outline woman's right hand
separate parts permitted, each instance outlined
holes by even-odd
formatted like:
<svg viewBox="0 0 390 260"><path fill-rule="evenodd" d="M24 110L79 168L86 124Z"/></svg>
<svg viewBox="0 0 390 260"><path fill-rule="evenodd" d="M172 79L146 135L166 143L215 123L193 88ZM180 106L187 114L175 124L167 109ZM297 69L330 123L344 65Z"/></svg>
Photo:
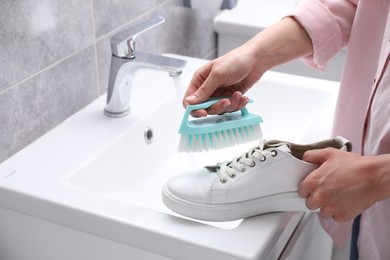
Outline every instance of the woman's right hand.
<svg viewBox="0 0 390 260"><path fill-rule="evenodd" d="M242 95L257 82L268 69L286 62L312 53L313 49L311 39L303 27L292 17L286 17L273 25L262 31L250 40L238 48L214 60L197 70L184 96L183 103L184 107L190 104L197 104L205 101L211 97L222 96L230 97L221 100L211 107L205 110L198 110L191 112L192 116L199 117L207 116L207 114L220 114L239 110L245 106L249 99Z"/></svg>
<svg viewBox="0 0 390 260"><path fill-rule="evenodd" d="M192 116L197 117L207 116L209 114L220 114L228 112L237 111L243 108L248 102L249 98L243 95L251 86L259 80L263 73L257 63L255 55L251 54L249 46L244 45L208 63L196 71L188 88L184 96L183 103L184 107L190 104L195 104L203 102L212 97L226 96L231 98L224 98L208 109L202 110L197 110L192 112Z"/></svg>

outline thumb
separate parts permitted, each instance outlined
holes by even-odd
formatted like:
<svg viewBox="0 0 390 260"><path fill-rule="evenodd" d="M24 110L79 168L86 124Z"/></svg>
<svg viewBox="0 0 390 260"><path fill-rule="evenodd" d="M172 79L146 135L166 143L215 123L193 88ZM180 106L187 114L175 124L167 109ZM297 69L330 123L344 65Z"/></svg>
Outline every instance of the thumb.
<svg viewBox="0 0 390 260"><path fill-rule="evenodd" d="M213 77L209 76L201 86L192 94L187 97L186 96L186 101L190 104L197 104L203 102L207 100L213 95L215 91L220 85L214 81Z"/></svg>
<svg viewBox="0 0 390 260"><path fill-rule="evenodd" d="M211 93L209 92L207 87L204 86L204 84L193 93L185 98L185 101L189 103L187 104L196 104L201 103L207 100L212 94L212 91Z"/></svg>
<svg viewBox="0 0 390 260"><path fill-rule="evenodd" d="M192 95L187 96L185 100L190 104L195 104L203 102L210 98L218 88L222 86L224 82L223 81L222 77L220 77L218 73L213 72L212 68L205 68L205 70L200 72L203 73L198 75L207 75L205 79L202 83L198 88L193 87L192 89L196 91L191 94ZM194 78L194 81L196 81L196 78ZM192 84L195 85L197 84Z"/></svg>
<svg viewBox="0 0 390 260"><path fill-rule="evenodd" d="M319 164L319 165L324 163L327 159L327 153L325 149L318 149L314 150L309 150L305 152L303 156L303 160L310 163Z"/></svg>

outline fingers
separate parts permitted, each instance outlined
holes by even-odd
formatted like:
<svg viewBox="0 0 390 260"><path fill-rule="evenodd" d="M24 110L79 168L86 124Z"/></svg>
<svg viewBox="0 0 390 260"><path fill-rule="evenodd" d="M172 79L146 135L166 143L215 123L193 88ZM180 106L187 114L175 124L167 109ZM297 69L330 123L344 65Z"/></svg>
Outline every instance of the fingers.
<svg viewBox="0 0 390 260"><path fill-rule="evenodd" d="M304 181L305 180L301 181L298 185L298 195L302 198L308 198L310 196L310 192Z"/></svg>
<svg viewBox="0 0 390 260"><path fill-rule="evenodd" d="M243 96L241 92L237 91L233 93L233 95L229 98L224 98L219 101L212 106L206 109L203 109L192 111L191 114L194 117L203 117L209 115L217 115L241 110L249 101L249 97Z"/></svg>
<svg viewBox="0 0 390 260"><path fill-rule="evenodd" d="M312 197L310 196L307 198L306 198L305 202L306 206L308 209L313 211L319 209L320 207L320 205L319 205L314 201L310 198Z"/></svg>
<svg viewBox="0 0 390 260"><path fill-rule="evenodd" d="M322 218L327 219L334 218L333 213L332 211L325 207L324 207L320 209L320 213L319 213Z"/></svg>
<svg viewBox="0 0 390 260"><path fill-rule="evenodd" d="M203 109L195 110L191 112L191 116L198 118L200 117L204 117L210 114L222 114L225 108L229 107L231 104L231 103L230 99L225 98L223 99L222 99L208 109ZM222 112L219 112L220 111Z"/></svg>
<svg viewBox="0 0 390 260"><path fill-rule="evenodd" d="M315 150L309 150L304 153L303 158L304 161L316 164L321 164L325 162L327 158L328 153L327 153L326 149L319 149Z"/></svg>
<svg viewBox="0 0 390 260"><path fill-rule="evenodd" d="M223 77L224 73L217 72L213 67L213 62L209 62L209 63L197 70L194 75L186 92L184 96L183 103L185 107L189 104L195 104L203 102L210 98L217 88L224 85L225 81Z"/></svg>
<svg viewBox="0 0 390 260"><path fill-rule="evenodd" d="M320 216L325 219L327 219L334 218L335 214L333 209L328 205L320 202L319 201L316 197L317 197L316 194L309 194L305 199L305 204L308 209L312 211L319 211Z"/></svg>
<svg viewBox="0 0 390 260"><path fill-rule="evenodd" d="M236 85L243 79L240 77L234 76L232 81L232 75L237 74L235 69L232 72L232 67L226 65L226 62L222 62L217 59L210 62L196 71L184 96L183 101L183 106L186 107L191 104L198 104L207 100L211 97L228 96L229 98L221 100L208 109L202 109L190 112L193 117L203 117L209 114L221 114L240 110L247 104L249 100L247 97L243 97L241 89L248 90L248 86Z"/></svg>
<svg viewBox="0 0 390 260"><path fill-rule="evenodd" d="M370 206L372 202L369 201L365 207L364 202L370 196L365 196L364 191L359 189L360 185L356 185L356 182L361 183L357 180L358 176L355 165L351 168L352 164L350 160L351 156L355 156L349 153L332 148L325 149L308 151L304 154L303 159L308 162L314 163L319 165L319 167L307 175L298 185L298 192L299 196L305 199L306 207L310 210L315 210L320 209L319 215L323 218L327 219L331 218L337 222L341 222L349 220Z"/></svg>
<svg viewBox="0 0 390 260"><path fill-rule="evenodd" d="M192 79L183 99L183 106L186 107L190 104L197 104L206 101L210 97L211 97L216 88L218 88L218 81L214 75L210 75L213 66L211 61L209 63L197 70ZM221 113L217 111L222 111L226 108L231 106L231 103L229 99L223 99L214 105L211 111L215 110L214 114ZM193 117L203 117L207 116L210 111L206 111L205 109L201 109L190 112Z"/></svg>
<svg viewBox="0 0 390 260"><path fill-rule="evenodd" d="M314 170L305 177L298 185L298 195L302 198L307 198L312 194L319 188L319 184L318 183L313 176L314 176L322 174L317 172L321 169L320 168L316 168L318 169Z"/></svg>
<svg viewBox="0 0 390 260"><path fill-rule="evenodd" d="M328 148L321 149L309 150L304 153L303 158L304 161L320 165L327 161L328 160L333 158L334 157L339 156L336 154L340 153L344 153L344 152L337 149L328 147Z"/></svg>
<svg viewBox="0 0 390 260"><path fill-rule="evenodd" d="M321 190L321 184L315 180L311 177L313 176L321 174L318 169L312 172L303 180L299 183L298 188L298 195L305 199L305 203L306 207L310 210L315 211L319 210L319 213L322 218L328 219L334 217L334 211L329 207L330 199L329 195L326 194L322 188Z"/></svg>
<svg viewBox="0 0 390 260"><path fill-rule="evenodd" d="M217 114L221 114L240 110L248 103L249 99L248 97L243 96L241 92L237 91L232 94L232 96L228 99L223 99L217 103L206 110L208 114L212 115Z"/></svg>
<svg viewBox="0 0 390 260"><path fill-rule="evenodd" d="M320 208L321 206L320 202L318 201L317 196L315 196L318 191L319 185L315 180L313 180L312 176L314 176L319 173L317 173L318 169L313 171L310 174L298 184L298 194L300 197L305 199L305 203L307 208L310 210L316 210Z"/></svg>
<svg viewBox="0 0 390 260"><path fill-rule="evenodd" d="M310 210L316 210L320 208L321 206L318 202L318 201L314 199L314 197L310 190L305 186L305 183L301 182L299 185L298 191L298 195L302 198L306 199L305 200L306 207Z"/></svg>
<svg viewBox="0 0 390 260"><path fill-rule="evenodd" d="M190 113L192 117L198 118L205 117L208 115L207 111L203 109L198 109L200 110L195 110Z"/></svg>
<svg viewBox="0 0 390 260"><path fill-rule="evenodd" d="M232 104L232 102L230 99L226 98L224 98L212 106L210 108L206 109L207 114L213 115L214 114L223 114L225 110L225 109L229 108Z"/></svg>

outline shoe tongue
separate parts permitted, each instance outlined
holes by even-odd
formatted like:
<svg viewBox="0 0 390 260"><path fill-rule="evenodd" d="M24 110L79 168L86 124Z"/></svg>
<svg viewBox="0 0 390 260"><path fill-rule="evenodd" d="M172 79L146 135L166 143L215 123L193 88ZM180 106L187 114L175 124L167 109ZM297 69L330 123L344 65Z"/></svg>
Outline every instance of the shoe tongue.
<svg viewBox="0 0 390 260"><path fill-rule="evenodd" d="M291 145L288 143L284 143L280 142L282 143L266 143L264 146L264 150L274 149L276 148L280 150L291 154L291 147L290 149Z"/></svg>

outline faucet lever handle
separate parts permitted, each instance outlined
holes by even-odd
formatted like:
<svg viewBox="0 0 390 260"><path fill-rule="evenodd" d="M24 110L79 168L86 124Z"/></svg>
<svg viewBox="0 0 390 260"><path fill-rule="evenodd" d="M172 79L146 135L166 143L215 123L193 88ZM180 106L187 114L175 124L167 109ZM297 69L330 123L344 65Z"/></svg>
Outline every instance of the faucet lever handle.
<svg viewBox="0 0 390 260"><path fill-rule="evenodd" d="M115 35L111 38L111 49L114 56L120 57L124 57L132 59L135 58L135 38L140 34L164 22L166 20L160 16L155 16L151 18L132 27L126 30L120 32Z"/></svg>

